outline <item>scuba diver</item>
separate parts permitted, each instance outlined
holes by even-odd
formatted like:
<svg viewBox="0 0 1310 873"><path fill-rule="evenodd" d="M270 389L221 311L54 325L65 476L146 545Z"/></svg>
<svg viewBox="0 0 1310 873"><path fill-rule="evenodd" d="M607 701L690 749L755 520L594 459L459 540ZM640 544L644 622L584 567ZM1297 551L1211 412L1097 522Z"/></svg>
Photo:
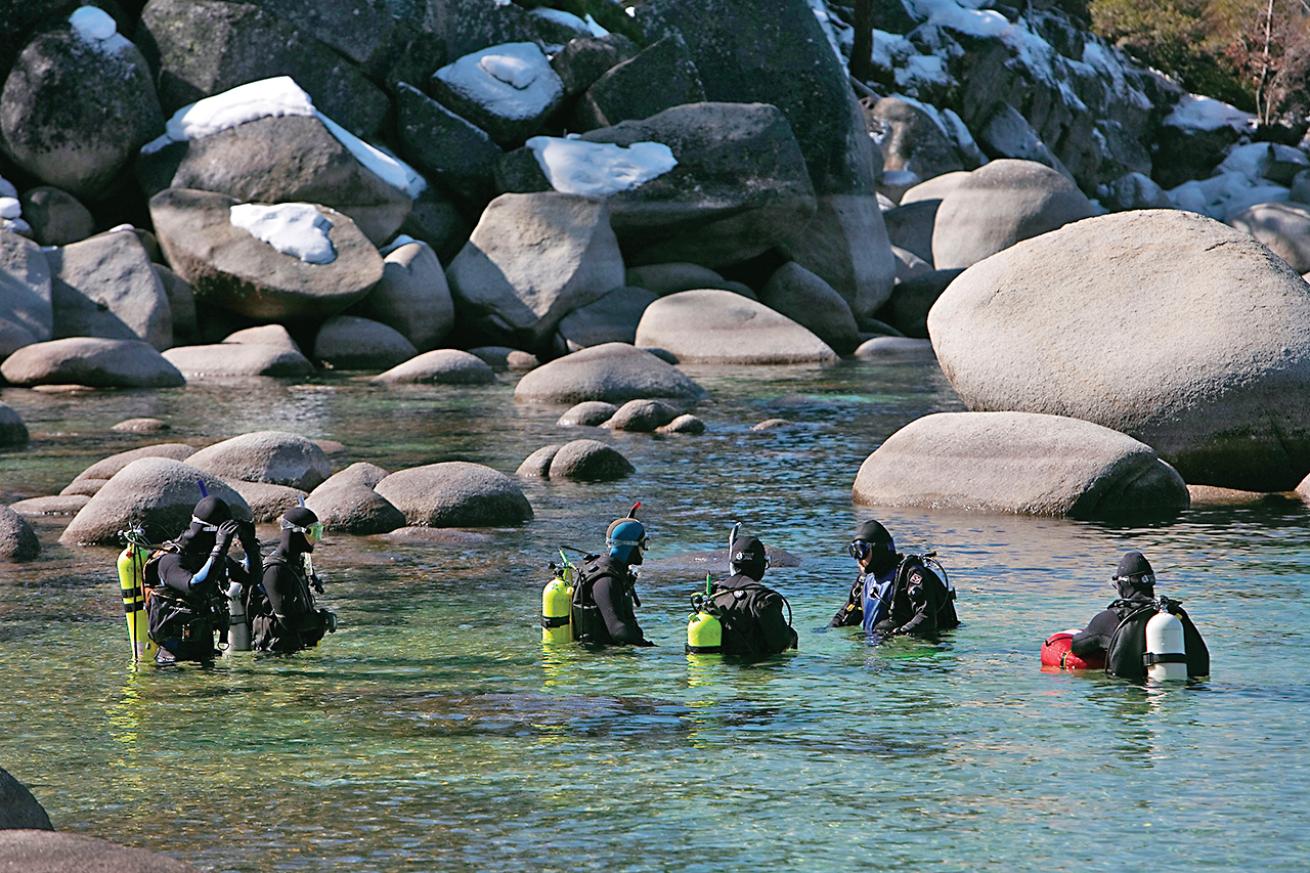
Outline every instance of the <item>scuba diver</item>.
<svg viewBox="0 0 1310 873"><path fill-rule="evenodd" d="M220 498L206 495L193 509L190 525L176 540L165 542L146 564L143 577L147 593L146 604L149 637L159 646L155 661L162 666L181 661L211 662L217 653L214 633L219 632L221 643L226 643L228 609L226 592L229 581L248 586L260 577L261 563L259 543L252 523L234 521L230 506ZM234 539L238 538L245 553L244 561L237 563L228 553Z"/></svg>
<svg viewBox="0 0 1310 873"><path fill-rule="evenodd" d="M798 636L791 625L791 606L782 595L761 582L770 564L764 544L755 536L742 534L740 522L733 527L729 540L729 567L734 575L710 584L706 597L694 599L697 613L709 613L722 627L718 650L724 654L758 657L778 654L798 647ZM713 651L694 644L693 637L701 620L698 614L693 614L689 628L688 651Z"/></svg>
<svg viewBox="0 0 1310 873"><path fill-rule="evenodd" d="M1104 659L1106 672L1122 678L1145 679L1153 663L1186 663L1186 676L1196 677L1209 675L1209 654L1202 637L1179 602L1154 595L1155 575L1149 562L1140 551L1129 551L1123 555L1111 580L1119 595L1106 609L1094 617L1083 630L1074 635L1071 642L1071 652L1085 660ZM1160 613L1171 615L1181 623L1183 651L1164 655L1152 654L1154 640L1148 640L1148 625Z"/></svg>
<svg viewBox="0 0 1310 873"><path fill-rule="evenodd" d="M647 647L656 645L646 639L636 620L635 609L641 605L635 590L637 572L634 568L641 564L648 541L645 526L634 516L640 502L629 511L628 516L614 520L605 532L608 554L587 557L575 583L571 610L575 640L592 645L627 645Z"/></svg>
<svg viewBox="0 0 1310 873"><path fill-rule="evenodd" d="M848 546L848 552L858 565L860 572L850 590L847 603L833 617L830 627L862 625L867 637L877 641L891 636L909 634L926 635L958 626L959 622L954 605L955 591L927 565L932 555L902 555L896 552L894 540L884 526L874 519L863 523Z"/></svg>
<svg viewBox="0 0 1310 873"><path fill-rule="evenodd" d="M325 634L336 632L337 621L334 612L316 606L313 592L323 593L322 583L314 571L310 557L316 543L321 541L323 525L312 511L302 505L286 510L280 520L281 534L277 549L265 559L261 584L250 587L246 607L250 622L253 649L263 652L289 654L317 645Z"/></svg>

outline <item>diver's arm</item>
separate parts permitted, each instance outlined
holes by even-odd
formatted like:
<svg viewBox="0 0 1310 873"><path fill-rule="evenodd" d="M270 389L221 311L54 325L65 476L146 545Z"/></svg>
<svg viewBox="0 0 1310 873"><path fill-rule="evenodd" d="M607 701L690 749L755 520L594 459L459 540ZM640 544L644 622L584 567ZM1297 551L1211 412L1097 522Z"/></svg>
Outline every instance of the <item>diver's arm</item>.
<svg viewBox="0 0 1310 873"><path fill-rule="evenodd" d="M830 627L839 627L859 625L863 623L863 576L858 576L848 595L848 601L834 616L830 623Z"/></svg>
<svg viewBox="0 0 1310 873"><path fill-rule="evenodd" d="M1071 649L1074 654L1082 658L1104 654L1108 646L1110 639L1119 623L1119 616L1112 610L1104 610L1092 619L1085 628L1072 638Z"/></svg>
<svg viewBox="0 0 1310 873"><path fill-rule="evenodd" d="M627 619L620 617L616 601L622 594L620 588L621 583L610 576L604 576L593 585L592 596L597 606L611 638L615 643L640 646L649 645L635 619Z"/></svg>

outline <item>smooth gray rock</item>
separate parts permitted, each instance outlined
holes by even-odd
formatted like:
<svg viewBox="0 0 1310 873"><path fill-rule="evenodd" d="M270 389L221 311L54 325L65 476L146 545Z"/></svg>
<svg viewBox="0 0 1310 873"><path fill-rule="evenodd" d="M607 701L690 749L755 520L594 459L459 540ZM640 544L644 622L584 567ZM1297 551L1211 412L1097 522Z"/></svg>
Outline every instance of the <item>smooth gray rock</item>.
<svg viewBox="0 0 1310 873"><path fill-rule="evenodd" d="M230 223L229 209L238 202L227 195L184 189L167 189L151 198L150 210L161 245L172 268L194 287L197 300L255 319L323 318L341 311L362 299L382 277L383 261L378 252L347 216L322 206L318 210L332 225L328 235L337 256L330 264L311 264L283 253Z"/></svg>
<svg viewBox="0 0 1310 873"><path fill-rule="evenodd" d="M871 314L887 300L894 282L896 266L880 208L872 195L846 195L828 194L817 197L815 216L811 221L790 234L782 247L784 255L819 276L841 294L857 318Z"/></svg>
<svg viewBox="0 0 1310 873"><path fill-rule="evenodd" d="M636 329L646 308L659 297L655 293L639 287L624 286L613 290L598 300L574 310L561 320L557 332L557 348L566 352L612 342L633 343Z"/></svg>
<svg viewBox="0 0 1310 873"><path fill-rule="evenodd" d="M80 197L97 198L107 193L117 174L143 144L163 131L163 118L148 65L138 50L124 39L89 42L62 21L35 35L19 55L0 92L0 132L6 153L14 162L42 181Z"/></svg>
<svg viewBox="0 0 1310 873"><path fill-rule="evenodd" d="M82 873L190 873L196 873L196 868L163 855L138 849L124 848L107 841L86 836L43 830L24 830L0 830L0 855L10 869L33 873L68 873L73 870Z"/></svg>
<svg viewBox="0 0 1310 873"><path fill-rule="evenodd" d="M883 507L919 507L951 511L994 512L1093 519L1171 514L1188 508L1190 500L1183 478L1143 443L1099 425L1073 418L1019 412L937 413L918 419L890 436L862 465L852 493L856 504Z"/></svg>
<svg viewBox="0 0 1310 873"><path fill-rule="evenodd" d="M32 560L40 555L40 543L28 522L10 507L0 505L0 562L24 562ZM4 779L0 778L0 801L4 799L5 788ZM0 820L5 818L7 811L4 804L0 802ZM7 775L0 771L0 776Z"/></svg>
<svg viewBox="0 0 1310 873"><path fill-rule="evenodd" d="M45 810L25 786L5 770L0 767L0 830L26 829L35 830L54 830Z"/></svg>
<svg viewBox="0 0 1310 873"><path fill-rule="evenodd" d="M701 265L687 262L673 262L632 267L626 271L626 285L643 288L656 294L662 296L682 291L706 288L725 288L727 280L717 272Z"/></svg>
<svg viewBox="0 0 1310 873"><path fill-rule="evenodd" d="M372 489L391 473L378 465L367 462L356 462L329 477L315 489L315 493L338 488L365 488Z"/></svg>
<svg viewBox="0 0 1310 873"><path fill-rule="evenodd" d="M227 481L246 501L250 507L253 521L257 523L269 523L277 521L286 510L300 505L307 496L306 491L286 486L267 483L249 482L233 479Z"/></svg>
<svg viewBox="0 0 1310 873"><path fill-rule="evenodd" d="M432 248L425 242L414 242L402 245L385 255L382 278L363 300L352 309L352 313L386 324L403 334L419 352L438 348L454 327L455 317L453 299L442 267Z"/></svg>
<svg viewBox="0 0 1310 873"><path fill-rule="evenodd" d="M516 475L525 478L537 478L544 479L549 478L550 465L563 444L556 443L544 446L534 451L524 459L516 470Z"/></svg>
<svg viewBox="0 0 1310 873"><path fill-rule="evenodd" d="M193 508L199 499L198 482L203 482L208 493L227 502L237 518L250 520L250 508L242 497L219 477L189 464L165 458L142 458L133 462L119 472L84 505L60 537L60 542L66 545L118 544L118 531L139 522L152 542L159 542L176 535L188 525Z"/></svg>
<svg viewBox="0 0 1310 873"><path fill-rule="evenodd" d="M638 327L636 345L640 348L657 348L669 353L676 361L743 365L774 364L835 363L839 358L830 347L806 328L762 304L723 290L705 289L683 292L665 297L648 306Z"/></svg>
<svg viewBox="0 0 1310 873"><path fill-rule="evenodd" d="M28 517L68 517L75 516L90 500L90 495L72 495L60 496L52 496L32 498L16 502L10 505L11 509L20 515Z"/></svg>
<svg viewBox="0 0 1310 873"><path fill-rule="evenodd" d="M468 352L452 349L441 349L423 353L403 362L380 374L371 381L378 383L403 384L487 385L495 381L494 369L482 359Z"/></svg>
<svg viewBox="0 0 1310 873"><path fill-rule="evenodd" d="M403 334L386 324L357 316L339 315L326 320L319 330L314 345L314 358L330 368L341 370L385 369L395 366L416 356L419 352Z"/></svg>
<svg viewBox="0 0 1310 873"><path fill-rule="evenodd" d="M446 274L454 297L483 332L540 346L551 338L561 319L569 312L594 301L623 284L624 264L610 221L610 212L605 203L570 194L504 194L489 204L464 250L452 262Z"/></svg>
<svg viewBox="0 0 1310 873"><path fill-rule="evenodd" d="M698 435L705 432L706 427L702 419L692 414L684 414L678 416L668 423L657 428L656 432L662 434L669 434Z"/></svg>
<svg viewBox="0 0 1310 873"><path fill-rule="evenodd" d="M323 482L331 473L331 466L325 453L311 441L299 435L277 431L259 431L231 438L200 450L188 458L189 465L229 480L269 483L288 486L308 492Z"/></svg>
<svg viewBox="0 0 1310 873"><path fill-rule="evenodd" d="M186 384L183 375L154 348L142 341L90 338L67 338L29 345L9 356L0 366L0 374L13 385L82 385L95 388L124 387L174 387Z"/></svg>
<svg viewBox="0 0 1310 873"><path fill-rule="evenodd" d="M581 439L569 442L560 447L551 460L548 475L551 480L594 481L612 481L623 478L635 472L633 465L617 450L599 441L590 439Z"/></svg>
<svg viewBox="0 0 1310 873"><path fill-rule="evenodd" d="M932 272L933 268L929 262L924 260L912 252L893 246L893 253L896 259L896 282L903 282Z"/></svg>
<svg viewBox="0 0 1310 873"><path fill-rule="evenodd" d="M397 85L397 131L402 155L431 178L466 200L476 203L485 203L493 196L495 187L494 177L496 164L504 153L486 131L406 83Z"/></svg>
<svg viewBox="0 0 1310 873"><path fill-rule="evenodd" d="M813 273L796 263L789 262L775 271L760 291L760 302L809 330L838 353L849 353L859 344L858 327L847 303L830 285Z"/></svg>
<svg viewBox="0 0 1310 873"><path fill-rule="evenodd" d="M898 203L902 207L911 204L928 201L940 201L970 178L970 173L965 171L958 171L944 174L924 181L906 191Z"/></svg>
<svg viewBox="0 0 1310 873"><path fill-rule="evenodd" d="M910 252L931 264L933 256L932 249L933 230L940 201L930 199L916 201L896 207L883 213L883 217L889 239L892 245Z"/></svg>
<svg viewBox="0 0 1310 873"><path fill-rule="evenodd" d="M614 404L602 401L586 401L575 405L565 412L557 421L558 426L600 426L613 417L619 408Z"/></svg>
<svg viewBox="0 0 1310 873"><path fill-rule="evenodd" d="M656 398L695 399L703 396L704 390L678 369L646 351L625 344L611 343L575 352L550 362L525 375L515 388L516 400L569 404L592 400L620 403L639 398Z"/></svg>
<svg viewBox="0 0 1310 873"><path fill-rule="evenodd" d="M546 56L535 43L519 42L489 47L459 58L436 71L429 84L433 97L486 132L501 145L516 145L542 127L547 118L558 108L564 97L563 85Z"/></svg>
<svg viewBox="0 0 1310 873"><path fill-rule="evenodd" d="M146 250L134 233L110 232L45 252L51 271L55 339L86 336L125 340L142 339L161 351L174 343L171 307L162 282L155 270Z"/></svg>
<svg viewBox="0 0 1310 873"><path fill-rule="evenodd" d="M48 260L37 244L21 235L0 229L0 360L25 345L50 340L53 335L53 314L51 276Z"/></svg>
<svg viewBox="0 0 1310 873"><path fill-rule="evenodd" d="M602 426L611 430L649 433L673 421L681 414L682 410L678 407L663 401L650 399L637 399L624 402Z"/></svg>
<svg viewBox="0 0 1310 873"><path fill-rule="evenodd" d="M157 433L171 430L171 425L161 419L148 417L143 417L123 420L110 427L111 431L126 433Z"/></svg>
<svg viewBox="0 0 1310 873"><path fill-rule="evenodd" d="M62 497L75 496L85 496L89 498L98 492L107 483L109 479L93 478L85 478L83 479L75 479L62 489L60 491L58 496Z"/></svg>
<svg viewBox="0 0 1310 873"><path fill-rule="evenodd" d="M26 445L29 440L29 432L22 418L16 410L0 401L0 448L8 448Z"/></svg>
<svg viewBox="0 0 1310 873"><path fill-rule="evenodd" d="M93 479L98 480L108 480L132 462L141 458L156 457L184 461L197 451L194 447L183 443L164 443L140 447L111 455L91 465L78 474L73 481Z"/></svg>
<svg viewBox="0 0 1310 873"><path fill-rule="evenodd" d="M1310 298L1305 281L1279 258L1244 233L1198 215L1176 211L1143 211L1100 216L1026 242L972 267L950 285L929 314L929 332L942 368L962 400L972 409L1041 412L1083 418L1126 433L1152 446L1191 483L1264 491L1292 489L1310 470L1310 405L1288 401L1310 389ZM1059 306L1051 305L1053 289L1059 289Z"/></svg>
<svg viewBox="0 0 1310 873"><path fill-rule="evenodd" d="M88 238L94 233L95 223L91 213L76 197L56 187L43 185L30 188L23 192L21 198L23 219L32 227L33 238L43 246L62 246Z"/></svg>
<svg viewBox="0 0 1310 873"><path fill-rule="evenodd" d="M938 210L933 231L933 263L937 269L966 268L1023 240L1032 238L1093 215L1092 205L1072 181L1049 167L1029 161L996 160L974 171L945 196Z"/></svg>
<svg viewBox="0 0 1310 873"><path fill-rule="evenodd" d="M888 360L892 361L913 360L932 360L936 357L931 340L891 336L878 336L864 341L854 352L854 357L863 360Z"/></svg>
<svg viewBox="0 0 1310 873"><path fill-rule="evenodd" d="M464 462L445 462L394 472L379 483L374 489L403 513L411 525L434 527L470 527L516 525L533 519L533 510L515 480L486 466Z"/></svg>
<svg viewBox="0 0 1310 873"><path fill-rule="evenodd" d="M1254 205L1240 212L1228 221L1232 226L1249 234L1282 258L1296 271L1303 274L1310 271L1310 206L1294 203L1271 202Z"/></svg>
<svg viewBox="0 0 1310 873"><path fill-rule="evenodd" d="M401 229L402 233L429 244L443 265L455 257L471 235L472 226L454 201L430 185L419 196L414 202L410 213Z"/></svg>
<svg viewBox="0 0 1310 873"><path fill-rule="evenodd" d="M298 351L269 344L229 342L216 344L176 347L165 352L163 356L191 381L203 381L207 379L237 379L255 377L297 378L311 374L314 370L313 364Z"/></svg>
<svg viewBox="0 0 1310 873"><path fill-rule="evenodd" d="M412 201L408 193L389 184L357 159L317 117L277 116L254 120L187 142L176 143L137 159L137 174L148 197L170 188L192 189L225 194L242 203L312 203L327 206L349 217L370 241L378 246L393 236L408 216Z"/></svg>
<svg viewBox="0 0 1310 873"><path fill-rule="evenodd" d="M504 346L480 346L472 348L468 351L489 365L496 372L528 372L540 366L540 360L532 353Z"/></svg>
<svg viewBox="0 0 1310 873"><path fill-rule="evenodd" d="M376 485L389 475L387 471L373 464L358 462L335 474L316 488L306 500L306 506L316 514L327 530L360 535L386 533L404 526L406 522L404 514L374 490Z"/></svg>

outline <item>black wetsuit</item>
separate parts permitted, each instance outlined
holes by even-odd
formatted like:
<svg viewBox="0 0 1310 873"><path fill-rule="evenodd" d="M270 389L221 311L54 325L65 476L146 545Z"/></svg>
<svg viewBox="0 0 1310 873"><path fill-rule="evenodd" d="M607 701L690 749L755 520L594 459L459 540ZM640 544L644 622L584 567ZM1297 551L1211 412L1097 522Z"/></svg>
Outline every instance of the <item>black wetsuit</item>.
<svg viewBox="0 0 1310 873"><path fill-rule="evenodd" d="M873 628L882 637L904 634L926 635L953 628L959 624L947 587L937 575L913 556L902 562L897 572L896 584L888 617Z"/></svg>
<svg viewBox="0 0 1310 873"><path fill-rule="evenodd" d="M1154 597L1135 592L1131 597L1114 601L1109 607L1094 617L1081 632L1074 636L1071 642L1072 653L1081 658L1100 657L1105 656L1111 637L1125 617L1134 611L1152 603Z"/></svg>
<svg viewBox="0 0 1310 873"><path fill-rule="evenodd" d="M798 647L798 637L784 613L783 597L750 575L741 572L714 583L711 603L722 607L729 598L718 596L730 592L754 589L764 595L756 604L763 609L763 614L756 614L748 627L739 629L732 627L731 612L720 617L723 627L723 653L757 656L781 653Z"/></svg>
<svg viewBox="0 0 1310 873"><path fill-rule="evenodd" d="M325 616L316 606L311 587L318 580L306 577L301 555L280 548L265 560L262 583L251 591L248 608L251 619L252 647L259 651L288 654L317 645L327 631Z"/></svg>
<svg viewBox="0 0 1310 873"><path fill-rule="evenodd" d="M230 579L247 586L252 581L244 565L225 555L211 559L212 536L207 543L184 534L176 543L170 544L172 549L158 558L148 583L159 582L152 587L148 609L151 638L176 660L209 661L216 655L214 633L226 629L227 605L225 593ZM203 572L203 581L193 587L193 581Z"/></svg>
<svg viewBox="0 0 1310 873"><path fill-rule="evenodd" d="M640 604L635 594L635 577L628 565L610 556L601 556L586 562L575 597L574 610L577 637L579 641L597 645L621 645L650 646L636 620L635 607Z"/></svg>

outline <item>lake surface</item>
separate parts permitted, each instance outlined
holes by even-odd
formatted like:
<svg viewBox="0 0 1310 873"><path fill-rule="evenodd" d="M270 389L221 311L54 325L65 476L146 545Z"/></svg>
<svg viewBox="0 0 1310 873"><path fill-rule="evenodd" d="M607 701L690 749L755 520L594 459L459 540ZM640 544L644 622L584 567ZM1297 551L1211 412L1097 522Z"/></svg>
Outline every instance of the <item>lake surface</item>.
<svg viewBox="0 0 1310 873"><path fill-rule="evenodd" d="M850 488L861 461L893 430L925 413L961 408L932 364L846 364L830 370L689 370L714 396L697 410L710 428L704 436L668 438L600 432L638 467L627 481L602 485L526 484L537 518L522 528L482 531L421 543L332 536L314 556L343 627L317 650L286 659L228 656L211 669L131 670L111 550L69 550L56 545L58 525L39 526L46 556L33 566L0 566L0 764L32 788L59 828L166 852L208 870L829 870L859 867L925 870L1198 869L1305 870L1310 849L1310 761L1303 736L1310 709L1307 509L1296 503L1196 509L1170 522L1131 527L1009 517L882 513L902 550L937 549L960 593L961 627L936 644L904 639L869 649L855 631L825 629L854 576L843 546L867 511L851 506ZM349 457L395 468L443 460L474 460L508 472L539 445L597 433L555 427L560 408L514 404L510 377L493 387L384 389L337 375L315 382L51 396L7 388L0 397L26 417L34 439L27 451L0 455L0 502L56 492L87 464L113 452L158 441L207 441L273 427L346 443ZM1041 674L1037 650L1048 632L1081 625L1113 597L1108 581L1124 549L1146 552L1166 594L1183 600L1211 646L1212 680L1156 691L1094 675ZM608 522L639 498L653 537L639 618L658 648L599 653L542 650L537 619L546 563L560 543L598 549ZM688 595L712 566L686 556L722 546L735 519L803 561L765 577L792 601L801 651L750 667L682 652ZM109 434L111 423L146 414L171 420L175 430L158 438ZM798 422L794 428L752 434L749 425L774 416Z"/></svg>

